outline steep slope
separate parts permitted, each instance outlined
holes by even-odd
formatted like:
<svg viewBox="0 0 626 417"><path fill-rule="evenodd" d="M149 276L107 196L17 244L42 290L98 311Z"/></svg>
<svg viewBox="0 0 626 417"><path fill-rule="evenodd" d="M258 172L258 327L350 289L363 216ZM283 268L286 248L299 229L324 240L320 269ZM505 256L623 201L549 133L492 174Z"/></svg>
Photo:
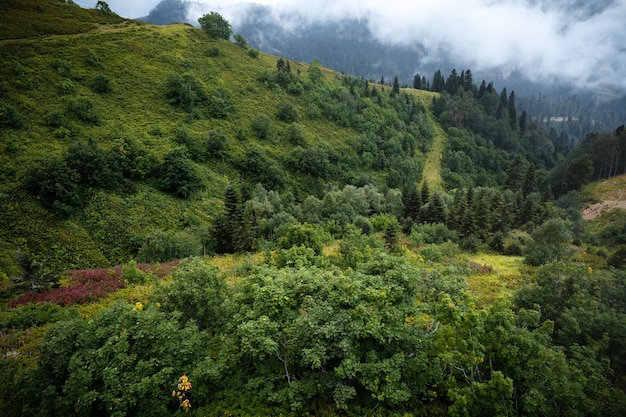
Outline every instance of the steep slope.
<svg viewBox="0 0 626 417"><path fill-rule="evenodd" d="M584 193L594 199L599 201L593 203L583 211L583 217L587 220L592 220L605 214L612 210L617 209L626 210L626 174L586 186Z"/></svg>
<svg viewBox="0 0 626 417"><path fill-rule="evenodd" d="M134 256L148 240L170 233L210 245L208 231L223 208L222 200L228 184L235 184L248 196L257 183L298 200L349 184L375 184L382 190L419 182L430 137L422 133L433 130L426 108L405 94L395 98L380 86L375 90L364 82L319 67L290 62L222 40L210 40L203 31L184 24L160 27L50 0L33 4L24 0L3 3L1 11L7 22L26 22L36 14L37 23L27 30L9 23L11 30L0 42L0 55L10 58L0 61L2 128L0 132L1 198L0 269L8 277L16 271L15 251L27 252L56 271L68 268L102 266L123 262ZM179 178L177 164L181 160L191 178Z"/></svg>

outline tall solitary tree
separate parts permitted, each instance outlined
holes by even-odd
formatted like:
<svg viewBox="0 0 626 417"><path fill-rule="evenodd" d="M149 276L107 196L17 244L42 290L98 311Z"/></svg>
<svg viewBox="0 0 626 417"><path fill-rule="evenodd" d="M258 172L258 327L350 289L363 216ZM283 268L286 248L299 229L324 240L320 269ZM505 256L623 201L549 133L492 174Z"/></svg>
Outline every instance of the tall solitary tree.
<svg viewBox="0 0 626 417"><path fill-rule="evenodd" d="M398 95L400 92L400 88L399 81L397 76L394 77L394 78L392 90L391 95L392 97Z"/></svg>
<svg viewBox="0 0 626 417"><path fill-rule="evenodd" d="M198 21L201 27L211 38L220 39L224 39L229 40L232 34L232 28L229 22L218 13L214 12L209 13L204 15L198 19Z"/></svg>

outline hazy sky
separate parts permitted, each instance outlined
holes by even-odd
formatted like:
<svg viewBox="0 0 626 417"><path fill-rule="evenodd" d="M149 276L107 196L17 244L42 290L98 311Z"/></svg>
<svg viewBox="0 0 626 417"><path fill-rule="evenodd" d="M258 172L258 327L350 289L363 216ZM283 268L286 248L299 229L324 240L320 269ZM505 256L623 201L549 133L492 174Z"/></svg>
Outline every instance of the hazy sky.
<svg viewBox="0 0 626 417"><path fill-rule="evenodd" d="M271 0L250 2L280 6L281 13L296 11L302 16L299 24L322 20L346 18L367 18L373 35L385 42L412 44L419 42L428 48L428 57L435 59L441 53L446 53L463 65L475 70L497 67L507 70L519 69L531 77L548 79L556 77L579 84L595 86L606 82L626 88L626 0ZM113 11L125 17L146 16L158 0L130 1L126 0L107 0ZM199 1L207 4L194 10L193 20L209 11L218 11L233 23L237 20L236 0Z"/></svg>

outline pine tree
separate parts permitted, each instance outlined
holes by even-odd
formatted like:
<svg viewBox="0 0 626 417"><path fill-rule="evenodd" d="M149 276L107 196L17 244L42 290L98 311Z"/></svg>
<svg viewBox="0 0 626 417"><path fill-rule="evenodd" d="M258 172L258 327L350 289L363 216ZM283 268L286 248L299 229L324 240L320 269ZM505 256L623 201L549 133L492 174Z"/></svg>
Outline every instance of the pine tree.
<svg viewBox="0 0 626 417"><path fill-rule="evenodd" d="M524 180L524 175L526 172L526 163L521 156L517 155L511 163L507 171L507 176L504 182L503 187L504 189L508 189L514 192L521 190Z"/></svg>
<svg viewBox="0 0 626 417"><path fill-rule="evenodd" d="M487 88L485 80L483 80L479 88L477 98L479 99L484 95L487 90Z"/></svg>
<svg viewBox="0 0 626 417"><path fill-rule="evenodd" d="M527 196L534 191L535 187L535 168L533 165L529 165L523 181L522 188L522 193L526 196Z"/></svg>
<svg viewBox="0 0 626 417"><path fill-rule="evenodd" d="M421 195L417 191L416 187L411 185L406 188L403 192L404 217L411 220L415 222L420 222L420 209L422 205Z"/></svg>
<svg viewBox="0 0 626 417"><path fill-rule="evenodd" d="M393 85L391 93L391 96L394 97L400 93L400 86L399 81L397 76L394 77Z"/></svg>
<svg viewBox="0 0 626 417"><path fill-rule="evenodd" d="M389 221L389 222L386 228L384 236L385 246L390 252L394 252L398 249L399 239L399 234L398 227L395 221Z"/></svg>
<svg viewBox="0 0 626 417"><path fill-rule="evenodd" d="M470 70L471 69L467 69L463 78L462 83L463 81L463 86L466 91L471 91L475 89L475 87L473 81L473 76Z"/></svg>
<svg viewBox="0 0 626 417"><path fill-rule="evenodd" d="M528 120L526 119L528 118L526 110L524 110L521 115L519 120L520 134L523 136L525 134L527 127Z"/></svg>
<svg viewBox="0 0 626 417"><path fill-rule="evenodd" d="M509 112L508 96L507 92L506 87L504 87L501 92L500 97L500 101L496 116L499 119L503 119L508 118Z"/></svg>
<svg viewBox="0 0 626 417"><path fill-rule="evenodd" d="M413 79L413 88L416 89L422 89L422 81L420 76L419 73L416 73Z"/></svg>
<svg viewBox="0 0 626 417"><path fill-rule="evenodd" d="M435 191L432 195L429 202L428 207L427 213L428 219L426 220L430 223L446 223L447 218L446 209L442 196L439 192Z"/></svg>
<svg viewBox="0 0 626 417"><path fill-rule="evenodd" d="M434 75L432 84L431 88L433 92L443 92L445 88L445 80L442 75L440 70L437 70Z"/></svg>
<svg viewBox="0 0 626 417"><path fill-rule="evenodd" d="M424 204L430 200L430 190L428 184L429 183L425 180L424 179L421 190L421 198L422 204Z"/></svg>
<svg viewBox="0 0 626 417"><path fill-rule="evenodd" d="M216 253L232 253L244 250L249 250L251 246L250 225L244 219L241 201L239 194L233 185L229 184L226 189L224 199L224 212L216 217L213 229Z"/></svg>
<svg viewBox="0 0 626 417"><path fill-rule="evenodd" d="M515 93L516 92L512 91L511 92L508 99L508 109L509 121L511 128L515 129L516 128L517 120L517 113L515 103Z"/></svg>
<svg viewBox="0 0 626 417"><path fill-rule="evenodd" d="M445 84L445 90L451 94L455 93L459 85L459 77L458 77L456 69L453 69L450 74Z"/></svg>

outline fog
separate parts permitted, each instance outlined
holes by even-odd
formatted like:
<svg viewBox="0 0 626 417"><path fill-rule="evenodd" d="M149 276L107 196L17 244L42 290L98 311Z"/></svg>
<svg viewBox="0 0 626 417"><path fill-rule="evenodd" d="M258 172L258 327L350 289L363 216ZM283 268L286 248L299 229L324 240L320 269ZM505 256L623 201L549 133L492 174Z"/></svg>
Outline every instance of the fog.
<svg viewBox="0 0 626 417"><path fill-rule="evenodd" d="M610 85L626 92L626 0L384 0L276 0L253 2L271 5L273 18L281 22L283 27L294 29L303 25L323 21L357 18L366 20L372 35L382 42L409 45L423 45L426 54L423 62L437 62L443 57L473 70L483 71L497 68L505 73L515 70L521 71L531 79L539 81L559 81L589 88L605 88ZM242 15L241 1L227 0L206 1L200 0L201 4L190 7L190 22L208 11L219 11L235 26ZM107 2L113 11L126 17L146 16L158 1L137 1L118 0Z"/></svg>

